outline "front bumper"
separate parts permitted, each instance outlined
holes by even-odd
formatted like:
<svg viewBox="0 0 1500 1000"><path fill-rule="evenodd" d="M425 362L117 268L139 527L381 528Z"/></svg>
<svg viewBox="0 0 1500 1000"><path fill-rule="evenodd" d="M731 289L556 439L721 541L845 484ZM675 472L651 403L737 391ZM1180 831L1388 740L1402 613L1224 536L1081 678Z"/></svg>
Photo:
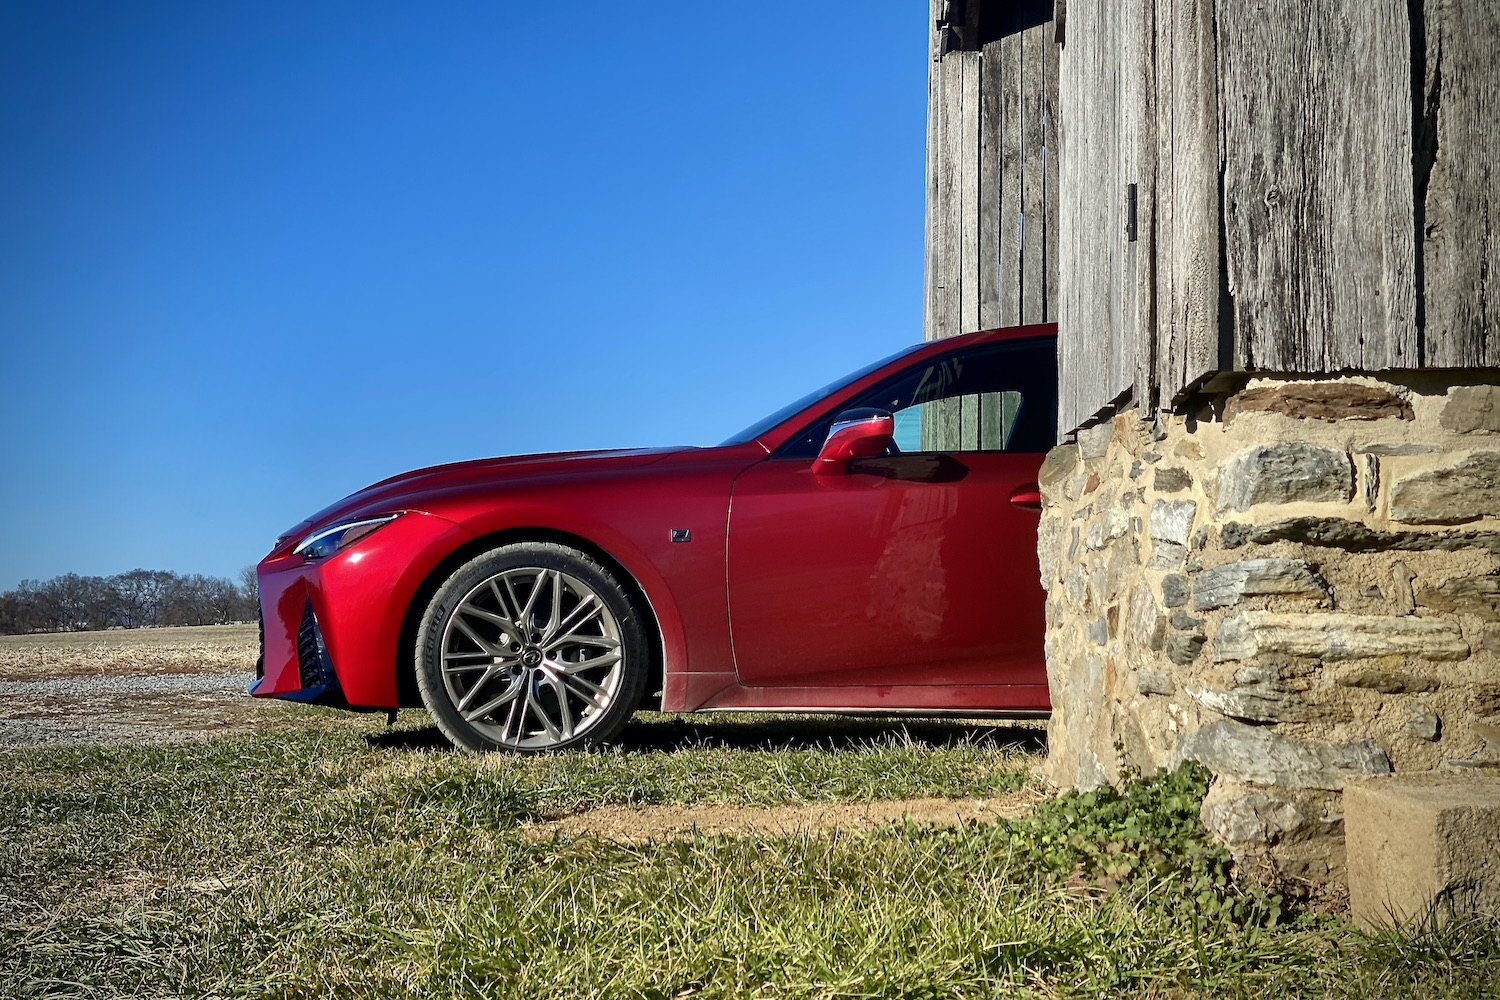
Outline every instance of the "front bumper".
<svg viewBox="0 0 1500 1000"><path fill-rule="evenodd" d="M400 708L397 684L398 653L406 614L421 585L443 559L474 537L467 530L445 519L413 511L352 544L348 549L325 559L311 561L290 553L290 545L279 547L257 567L263 625L262 673L250 688L251 695L353 708Z"/></svg>

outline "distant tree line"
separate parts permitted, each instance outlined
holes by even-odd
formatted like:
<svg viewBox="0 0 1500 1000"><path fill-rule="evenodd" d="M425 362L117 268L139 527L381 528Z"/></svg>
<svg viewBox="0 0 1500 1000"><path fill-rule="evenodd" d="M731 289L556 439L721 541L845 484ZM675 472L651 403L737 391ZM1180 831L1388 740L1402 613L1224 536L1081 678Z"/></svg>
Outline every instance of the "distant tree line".
<svg viewBox="0 0 1500 1000"><path fill-rule="evenodd" d="M210 624L255 621L258 601L254 567L247 567L240 575L238 582L225 578L138 569L108 577L68 574L44 581L25 580L14 590L0 594L0 633L8 634Z"/></svg>

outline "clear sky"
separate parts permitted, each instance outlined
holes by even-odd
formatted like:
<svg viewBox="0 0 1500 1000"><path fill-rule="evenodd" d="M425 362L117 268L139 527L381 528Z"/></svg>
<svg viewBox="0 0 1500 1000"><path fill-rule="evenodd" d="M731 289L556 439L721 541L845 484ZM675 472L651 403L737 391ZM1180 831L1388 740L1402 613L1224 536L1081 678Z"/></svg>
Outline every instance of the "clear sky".
<svg viewBox="0 0 1500 1000"><path fill-rule="evenodd" d="M264 555L276 533L340 496L407 468L503 453L715 442L815 387L920 338L927 2L868 0L848 9L791 0L738 4L317 2L158 2L3 0L0 20L0 589L66 572L108 574L137 567L229 575Z"/></svg>

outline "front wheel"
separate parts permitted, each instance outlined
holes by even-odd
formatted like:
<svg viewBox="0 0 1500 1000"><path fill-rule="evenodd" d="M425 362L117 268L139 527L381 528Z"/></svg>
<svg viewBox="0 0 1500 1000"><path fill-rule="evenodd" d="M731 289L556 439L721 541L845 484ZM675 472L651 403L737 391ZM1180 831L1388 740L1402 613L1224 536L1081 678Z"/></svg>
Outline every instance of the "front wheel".
<svg viewBox="0 0 1500 1000"><path fill-rule="evenodd" d="M641 616L627 592L602 566L581 552L554 543L517 543L496 548L464 564L435 593L422 620L417 639L417 682L424 704L443 733L459 748L477 752L501 750L528 753L593 746L613 738L634 711L645 689L647 642Z"/></svg>

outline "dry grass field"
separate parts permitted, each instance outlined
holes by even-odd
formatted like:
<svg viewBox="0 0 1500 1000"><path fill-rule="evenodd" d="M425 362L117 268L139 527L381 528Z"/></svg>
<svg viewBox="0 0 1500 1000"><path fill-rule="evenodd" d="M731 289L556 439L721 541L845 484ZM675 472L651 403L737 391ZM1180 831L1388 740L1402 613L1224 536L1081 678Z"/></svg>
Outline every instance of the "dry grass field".
<svg viewBox="0 0 1500 1000"><path fill-rule="evenodd" d="M255 625L233 625L0 636L0 747L68 743L129 744L251 730L259 726L284 724L297 714L281 703L248 698L245 690L253 675L258 643Z"/></svg>
<svg viewBox="0 0 1500 1000"><path fill-rule="evenodd" d="M0 997L394 997L683 998L1196 997L1226 1000L1495 998L1500 995L1500 941L1489 925L1367 936L1335 914L1240 883L1198 818L1208 775L1186 769L1087 795L1049 795L1032 775L1046 742L1038 727L834 718L671 716L642 712L609 751L524 757L455 755L421 711L404 712L394 728L380 717L252 699L243 692L256 655L254 626L0 638Z"/></svg>
<svg viewBox="0 0 1500 1000"><path fill-rule="evenodd" d="M257 650L257 629L254 624L220 625L0 636L0 681L97 676L147 676L164 674L253 673Z"/></svg>

